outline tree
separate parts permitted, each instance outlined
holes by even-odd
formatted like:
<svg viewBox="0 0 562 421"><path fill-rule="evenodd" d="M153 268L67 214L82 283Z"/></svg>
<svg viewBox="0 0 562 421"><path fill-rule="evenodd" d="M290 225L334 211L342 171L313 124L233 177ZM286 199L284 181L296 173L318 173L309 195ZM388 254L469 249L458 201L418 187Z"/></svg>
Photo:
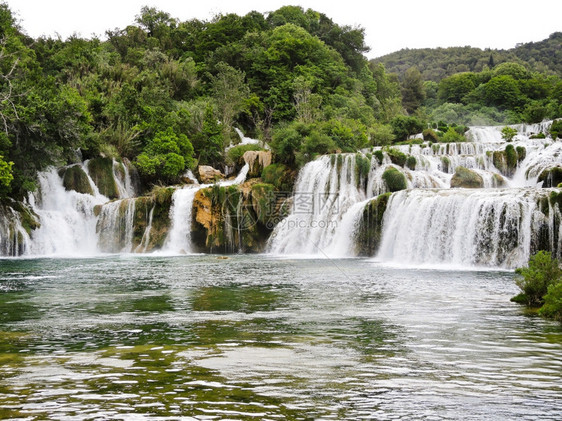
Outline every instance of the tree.
<svg viewBox="0 0 562 421"><path fill-rule="evenodd" d="M517 134L517 130L513 128L506 126L501 130L502 138L507 142L511 142Z"/></svg>
<svg viewBox="0 0 562 421"><path fill-rule="evenodd" d="M438 89L438 95L440 100L444 102L457 103L462 103L465 96L475 89L476 75L473 73L460 73L448 77L440 81Z"/></svg>
<svg viewBox="0 0 562 421"><path fill-rule="evenodd" d="M218 71L216 75L211 77L211 81L213 93L213 97L217 105L218 117L222 124L223 132L226 141L230 142L230 135L234 119L242 110L246 102L250 95L249 87L245 84L245 73L234 68L223 62L216 66Z"/></svg>
<svg viewBox="0 0 562 421"><path fill-rule="evenodd" d="M183 133L178 135L169 127L166 131L158 132L148 143L141 154L137 158L136 165L141 175L153 182L159 181L170 182L175 182L185 170L193 168L195 161L193 157L193 147L191 143Z"/></svg>
<svg viewBox="0 0 562 421"><path fill-rule="evenodd" d="M411 67L406 72L402 86L402 103L407 112L411 114L419 107L425 98L425 93L421 76L421 74L417 67Z"/></svg>
<svg viewBox="0 0 562 421"><path fill-rule="evenodd" d="M550 286L560 281L562 274L558 260L552 257L551 252L540 251L530 257L527 267L523 267L516 269L516 273L520 275L516 282L518 287L522 290L522 293L512 298L513 301L525 304L531 307L539 307L544 304L544 297Z"/></svg>

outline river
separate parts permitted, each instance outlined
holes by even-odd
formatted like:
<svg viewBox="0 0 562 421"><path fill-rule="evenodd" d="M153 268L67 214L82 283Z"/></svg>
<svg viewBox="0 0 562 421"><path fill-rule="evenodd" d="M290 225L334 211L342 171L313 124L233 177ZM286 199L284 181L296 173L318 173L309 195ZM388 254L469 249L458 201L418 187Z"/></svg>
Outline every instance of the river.
<svg viewBox="0 0 562 421"><path fill-rule="evenodd" d="M114 255L85 259L0 259L0 418L76 420L203 419L498 419L560 419L562 415L562 326L527 313L524 308L508 300L518 292L512 272L388 267L371 259L298 259L256 255L233 255L226 259L205 255L167 257L151 255Z"/></svg>

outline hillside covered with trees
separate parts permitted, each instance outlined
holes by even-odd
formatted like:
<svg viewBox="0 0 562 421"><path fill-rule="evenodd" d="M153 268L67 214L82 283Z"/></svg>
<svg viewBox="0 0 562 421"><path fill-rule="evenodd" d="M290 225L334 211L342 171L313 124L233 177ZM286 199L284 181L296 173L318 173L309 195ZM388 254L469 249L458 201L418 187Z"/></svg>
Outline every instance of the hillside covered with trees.
<svg viewBox="0 0 562 421"><path fill-rule="evenodd" d="M244 16L220 15L209 21L193 20L182 22L157 9L144 7L130 27L108 31L106 40L72 37L68 39L30 38L16 20L5 3L0 8L0 197L21 198L36 188L36 173L52 165L59 166L98 156L129 160L137 169L145 190L154 185L178 183L185 171L201 164L225 169L252 144L225 151L226 146L240 142L234 128L270 144L275 161L296 169L319 154L356 151L360 148L402 141L433 123L440 129L433 136L442 136L442 140L458 140L464 130L459 125L475 122L515 123L562 116L562 81L541 57L542 47L528 48L528 56L548 67L528 65L514 52L492 65L488 52L481 67L454 63L455 73L437 81L424 76L423 69L410 66L401 78L386 69L396 70L394 66L366 60L363 29L338 25L322 13L288 5L265 15L254 11Z"/></svg>
<svg viewBox="0 0 562 421"><path fill-rule="evenodd" d="M423 79L438 82L444 78L460 72L480 72L505 62L516 62L525 66L530 70L542 73L555 74L562 78L562 32L555 32L543 41L518 44L515 48L504 50L474 48L469 46L461 47L410 49L405 49L371 60L375 64L382 63L389 72L398 74L401 81L410 67L416 66L420 72Z"/></svg>

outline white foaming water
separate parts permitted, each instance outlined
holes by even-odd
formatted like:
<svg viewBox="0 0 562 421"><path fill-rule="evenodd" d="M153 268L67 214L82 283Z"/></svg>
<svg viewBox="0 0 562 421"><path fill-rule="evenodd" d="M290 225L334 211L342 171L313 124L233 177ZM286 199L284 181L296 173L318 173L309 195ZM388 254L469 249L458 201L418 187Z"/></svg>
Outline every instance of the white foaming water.
<svg viewBox="0 0 562 421"><path fill-rule="evenodd" d="M135 207L135 199L125 199L107 203L102 207L97 224L98 242L99 251L111 253L118 253L120 252L127 253L132 251L133 243L133 226Z"/></svg>
<svg viewBox="0 0 562 421"><path fill-rule="evenodd" d="M172 222L169 234L164 247L167 251L179 253L192 253L191 238L192 212L194 199L196 194L203 186L191 185L175 191L172 198L172 206L170 210L170 218Z"/></svg>
<svg viewBox="0 0 562 421"><path fill-rule="evenodd" d="M405 262L412 264L441 263L460 265L500 266L510 268L522 265L528 260L532 243L539 234L538 230L542 224L551 224L541 212L536 212L538 201L550 194L550 190L522 189L451 189L447 190L422 190L402 191L394 194L389 200L383 223L383 237L377 259L384 261ZM552 208L550 214L558 211Z"/></svg>
<svg viewBox="0 0 562 421"><path fill-rule="evenodd" d="M274 254L324 254L331 250L337 250L334 240L339 229L345 229L341 222L346 212L356 203L365 200L366 196L364 191L360 187L356 172L356 159L354 154L341 155L337 160L334 156L323 156L314 161L307 164L300 172L295 188L292 213L276 226L268 246L269 251Z"/></svg>
<svg viewBox="0 0 562 421"><path fill-rule="evenodd" d="M40 173L38 177L39 185L38 194L29 196L29 202L35 213L39 216L41 227L32 232L30 243L27 249L27 254L36 255L50 255L65 256L92 255L97 253L96 218L94 214L94 206L104 204L108 199L104 196L99 194L98 188L94 189L95 195L85 194L65 190L62 180L55 169ZM94 184L90 178L90 184L94 187Z"/></svg>
<svg viewBox="0 0 562 421"><path fill-rule="evenodd" d="M388 191L382 175L391 164L406 176L408 190L393 194L383 221L384 240L377 258L386 261L418 265L443 263L458 266L474 265L508 267L524 264L546 229L551 251L560 256L560 228L553 215L560 215L557 205L544 214L536 207L539 198L546 198L548 191L525 189L519 187L535 187L540 173L545 169L555 166L562 166L562 143L547 139L529 139L530 135L547 131L551 122L532 125L515 125L518 134L512 144L514 148L524 147L526 155L510 173L501 174L494 164L494 152L504 151L508 144L502 138L501 131L502 127L474 127L466 134L473 142L450 144L401 145L394 148L416 159L414 169L403 168L391 163L390 157L384 152L381 164L374 156L366 179L357 179L354 156L349 154L338 157L321 157L303 167L296 183L293 212L276 227L269 243L269 251L275 254L349 256L354 255L353 241L365 205L371 198ZM450 189L451 178L459 166L471 169L483 179L483 189ZM339 198L338 206L314 206L307 212L298 212L298 204L326 194ZM343 163L338 166L334 162L342 159Z"/></svg>

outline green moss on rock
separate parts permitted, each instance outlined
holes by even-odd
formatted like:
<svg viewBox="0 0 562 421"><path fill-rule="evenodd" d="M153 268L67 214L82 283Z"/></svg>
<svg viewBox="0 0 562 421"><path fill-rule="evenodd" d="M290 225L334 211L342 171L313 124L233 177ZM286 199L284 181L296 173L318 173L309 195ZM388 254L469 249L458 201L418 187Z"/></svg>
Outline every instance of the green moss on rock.
<svg viewBox="0 0 562 421"><path fill-rule="evenodd" d="M111 158L97 157L99 158L94 158L88 161L88 171L91 178L97 186L100 193L110 199L115 199L119 198L119 193L113 170L113 161Z"/></svg>
<svg viewBox="0 0 562 421"><path fill-rule="evenodd" d="M391 193L386 193L375 198L366 204L359 223L355 240L355 246L357 255L366 256L372 256L376 254L380 245L382 237L382 226L383 218Z"/></svg>
<svg viewBox="0 0 562 421"><path fill-rule="evenodd" d="M558 186L562 181L562 167L553 167L544 170L539 176L538 181L543 183L542 187L546 188Z"/></svg>
<svg viewBox="0 0 562 421"><path fill-rule="evenodd" d="M401 190L407 189L407 183L406 178L403 173L394 167L389 167L382 173L382 179L386 182L387 188L390 192L395 192Z"/></svg>
<svg viewBox="0 0 562 421"><path fill-rule="evenodd" d="M295 172L285 165L280 163L276 163L266 166L263 170L261 176L264 183L270 184L274 185L276 190L281 191L288 192L292 192L292 191L296 176Z"/></svg>
<svg viewBox="0 0 562 421"><path fill-rule="evenodd" d="M75 165L65 169L62 176L63 180L63 185L68 192L73 190L79 193L88 194L93 195L94 193L87 174L85 172L80 165Z"/></svg>
<svg viewBox="0 0 562 421"><path fill-rule="evenodd" d="M403 167L406 163L407 159L407 155L395 148L388 148L386 151L392 163L401 167Z"/></svg>
<svg viewBox="0 0 562 421"><path fill-rule="evenodd" d="M484 183L482 177L478 174L471 170L461 166L458 166L451 180L451 188L483 188Z"/></svg>

